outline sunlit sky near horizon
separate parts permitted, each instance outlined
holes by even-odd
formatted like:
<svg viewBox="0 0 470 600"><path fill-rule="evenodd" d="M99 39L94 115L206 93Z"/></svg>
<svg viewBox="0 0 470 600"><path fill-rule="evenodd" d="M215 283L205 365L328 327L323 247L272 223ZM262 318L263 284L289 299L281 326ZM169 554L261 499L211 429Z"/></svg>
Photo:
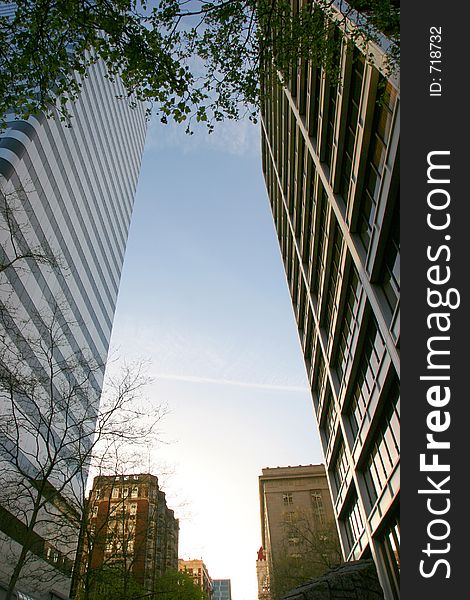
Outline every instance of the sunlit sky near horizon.
<svg viewBox="0 0 470 600"><path fill-rule="evenodd" d="M233 600L257 600L256 553L261 543L259 510L258 479L263 467L321 463L323 461L290 299L261 170L258 127L246 121L223 123L210 136L201 128L192 137L185 136L183 127L150 124L121 282L110 352L131 359L149 359L149 374L155 379L146 394L155 402L168 404L169 412L161 425L163 442L153 452L147 465L161 479L169 505L180 519L180 558L203 558L212 578L231 578Z"/></svg>

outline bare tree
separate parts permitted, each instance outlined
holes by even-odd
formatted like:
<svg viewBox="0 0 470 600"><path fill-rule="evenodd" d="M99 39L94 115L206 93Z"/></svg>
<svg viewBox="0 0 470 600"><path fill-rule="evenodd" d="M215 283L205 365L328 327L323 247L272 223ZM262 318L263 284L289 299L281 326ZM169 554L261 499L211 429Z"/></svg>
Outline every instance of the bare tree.
<svg viewBox="0 0 470 600"><path fill-rule="evenodd" d="M15 187L3 180L0 184L0 268L1 284L10 270L20 274L26 272L31 264L40 265L46 265L53 269L58 269L62 266L60 258L54 252L46 238L33 240L34 235L29 220L29 204L34 190L31 183L26 183L22 186Z"/></svg>
<svg viewBox="0 0 470 600"><path fill-rule="evenodd" d="M42 315L18 328L17 322L3 328L0 337L0 452L2 463L0 478L0 503L11 540L11 557L13 568L10 575L7 600L12 597L13 590L24 572L42 582L68 578L71 573L80 523L85 509L86 474L95 463L104 466L104 457L111 456L120 448L129 448L155 437L157 424L164 412L160 406L151 407L140 398L146 380L141 366L125 367L120 376L109 380L100 403L101 386L99 380L103 366L83 350L72 350L68 333L71 324L63 321L63 311L59 308L46 316Z"/></svg>
<svg viewBox="0 0 470 600"><path fill-rule="evenodd" d="M270 579L271 596L272 600L280 600L289 591L310 579L321 576L332 567L342 562L342 555L336 525L333 521L324 521L313 518L311 513L298 512L290 515L283 522L284 535L281 553L273 558L272 571Z"/></svg>
<svg viewBox="0 0 470 600"><path fill-rule="evenodd" d="M140 586L134 578L133 570L141 551L145 551L148 523L136 521L137 503L132 502L133 492L137 487L133 483L133 476L117 474L106 477L99 489L91 492L87 504L87 513L82 523L81 547L74 577L73 596L82 600L96 600L113 579L112 591L118 593L120 599L125 600L132 597ZM157 511L156 505L149 505L149 511ZM150 519L156 515L149 514Z"/></svg>
<svg viewBox="0 0 470 600"><path fill-rule="evenodd" d="M87 474L91 468L103 468L118 453L129 453L142 444L156 442L156 424L163 415L163 407L147 405L141 395L147 380L142 364L126 366L114 377L108 377L104 392L101 396L104 367L103 359L86 348L80 335L81 325L71 318L69 304L56 290L35 299L27 309L21 297L22 281L40 273L44 281L55 282L68 277L68 269L64 260L40 229L32 226L35 191L31 182L16 186L1 177L0 182L0 508L2 559L0 578L9 580L7 598L11 598L16 585L25 578L34 581L36 586L68 584L73 565L79 528L86 507L85 496Z"/></svg>

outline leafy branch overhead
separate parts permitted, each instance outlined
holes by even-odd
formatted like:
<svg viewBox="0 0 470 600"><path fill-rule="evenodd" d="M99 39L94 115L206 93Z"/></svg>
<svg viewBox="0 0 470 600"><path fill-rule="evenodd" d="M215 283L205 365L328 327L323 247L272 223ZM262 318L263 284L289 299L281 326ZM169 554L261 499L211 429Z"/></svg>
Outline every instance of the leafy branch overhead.
<svg viewBox="0 0 470 600"><path fill-rule="evenodd" d="M365 42L378 39L382 30L392 42L389 53L392 66L397 64L399 51L399 3L395 0L326 0L293 1L285 0L132 0L21 0L11 16L0 17L0 115L12 109L20 118L41 111L50 114L54 106L64 120L68 118L67 101L76 98L80 90L80 82L91 64L102 58L111 79L119 73L130 102L144 101L165 122L169 117L178 122L195 120L207 122L209 128L224 118L238 118L247 112L255 120L260 97L259 71L266 60L272 61L277 69L284 72L300 58L308 59L328 69L332 55L331 24L335 23L341 29L355 22L352 35Z"/></svg>

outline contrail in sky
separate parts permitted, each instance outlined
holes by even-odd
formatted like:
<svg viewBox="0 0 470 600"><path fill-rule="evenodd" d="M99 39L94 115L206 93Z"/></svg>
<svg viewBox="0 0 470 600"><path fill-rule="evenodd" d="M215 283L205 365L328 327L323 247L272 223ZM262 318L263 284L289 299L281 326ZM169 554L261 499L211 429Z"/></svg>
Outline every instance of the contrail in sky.
<svg viewBox="0 0 470 600"><path fill-rule="evenodd" d="M155 374L155 380L161 379L206 384L227 385L240 387L261 389L270 390L296 392L307 392L308 388L305 386L283 385L264 383L249 382L234 380L185 375L161 374Z"/></svg>

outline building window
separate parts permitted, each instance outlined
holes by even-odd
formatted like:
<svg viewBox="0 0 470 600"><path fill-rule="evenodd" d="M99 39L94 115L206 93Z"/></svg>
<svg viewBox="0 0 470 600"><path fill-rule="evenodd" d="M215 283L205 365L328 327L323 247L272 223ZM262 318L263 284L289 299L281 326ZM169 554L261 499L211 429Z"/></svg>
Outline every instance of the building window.
<svg viewBox="0 0 470 600"><path fill-rule="evenodd" d="M292 493L288 492L285 492L283 495L283 504L286 505L291 505L293 504L293 500Z"/></svg>
<svg viewBox="0 0 470 600"><path fill-rule="evenodd" d="M114 488L112 492L112 498L114 498L115 499L120 497L120 489L118 488Z"/></svg>
<svg viewBox="0 0 470 600"><path fill-rule="evenodd" d="M309 136L313 138L315 149L317 145L318 125L318 121L320 102L320 94L322 78L320 67L312 67L311 82L312 80L312 87L310 95L309 110Z"/></svg>
<svg viewBox="0 0 470 600"><path fill-rule="evenodd" d="M371 509L383 490L392 471L399 459L399 411L398 407L399 397L399 389L398 382L395 380L385 402L388 408L381 416L380 422L378 428L371 450L369 452L369 458L364 470L364 477Z"/></svg>
<svg viewBox="0 0 470 600"><path fill-rule="evenodd" d="M296 513L293 511L289 511L284 513L284 517L285 523L291 524L295 522L295 517Z"/></svg>
<svg viewBox="0 0 470 600"><path fill-rule="evenodd" d="M366 168L363 192L360 204L358 230L365 250L367 251L371 237L380 186L385 160L386 150L389 139L397 94L392 85L388 82L383 88L383 92L377 100L374 118L373 131L370 143L368 160Z"/></svg>
<svg viewBox="0 0 470 600"><path fill-rule="evenodd" d="M53 548L52 547L48 547L46 553L46 559L53 563L57 563L59 559L59 552Z"/></svg>
<svg viewBox="0 0 470 600"><path fill-rule="evenodd" d="M350 424L353 440L355 440L366 414L368 405L383 356L385 352L385 344L377 325L375 318L371 317L367 330L362 351L361 361L358 368L348 411Z"/></svg>
<svg viewBox="0 0 470 600"><path fill-rule="evenodd" d="M132 488L131 497L133 498L137 498L139 494L139 489L138 487L134 487Z"/></svg>
<svg viewBox="0 0 470 600"><path fill-rule="evenodd" d="M304 340L303 342L304 346L304 352L305 360L307 365L307 369L310 369L311 361L316 349L316 341L317 332L316 332L313 314L310 304L308 304L307 313L307 322Z"/></svg>
<svg viewBox="0 0 470 600"><path fill-rule="evenodd" d="M324 161L328 166L331 169L332 154L334 137L336 112L337 96L337 85L330 85L328 106L327 119L326 133L325 156Z"/></svg>
<svg viewBox="0 0 470 600"><path fill-rule="evenodd" d="M305 195L303 221L302 231L301 235L303 235L302 242L302 260L305 265L308 265L310 260L310 246L312 231L312 217L314 209L316 203L314 175L315 171L312 158L309 152L307 155L307 167L304 173L306 194Z"/></svg>
<svg viewBox="0 0 470 600"><path fill-rule="evenodd" d="M98 511L98 505L94 505L96 506L93 506L92 515L92 517L97 517Z"/></svg>
<svg viewBox="0 0 470 600"><path fill-rule="evenodd" d="M298 556L299 554L299 543L300 541L298 537L292 536L293 537L289 537L287 541L289 546L288 551L290 556Z"/></svg>
<svg viewBox="0 0 470 600"><path fill-rule="evenodd" d="M353 337L358 325L358 316L361 288L357 271L354 265L351 265L348 282L347 295L339 328L339 339L338 346L335 357L335 366L339 380L343 385L343 378L347 368L352 359L352 343Z"/></svg>
<svg viewBox="0 0 470 600"><path fill-rule="evenodd" d="M333 396L329 384L325 396L323 414L325 415L321 429L322 429L325 437L326 444L326 448L329 448L330 442L331 442L336 420L336 408Z"/></svg>
<svg viewBox="0 0 470 600"><path fill-rule="evenodd" d="M319 416L321 411L322 405L322 396L325 385L327 379L326 368L321 349L319 347L318 355L316 361L314 372L313 390L314 394L314 402L317 414L317 418Z"/></svg>
<svg viewBox="0 0 470 600"><path fill-rule="evenodd" d="M341 440L338 451L336 455L336 458L333 462L333 475L336 486L336 493L338 494L345 479L348 469L348 465L345 450L344 442L341 438Z"/></svg>
<svg viewBox="0 0 470 600"><path fill-rule="evenodd" d="M340 192L344 199L347 200L351 177L354 149L361 97L364 66L364 58L355 46L353 54L353 66L350 84L350 92L347 115L343 154L341 168Z"/></svg>
<svg viewBox="0 0 470 600"><path fill-rule="evenodd" d="M137 505L136 503L132 503L131 505L130 503L130 513L131 515L135 515L137 511Z"/></svg>
<svg viewBox="0 0 470 600"><path fill-rule="evenodd" d="M384 563L389 577L388 577L392 590L393 595L395 600L400 599L400 522L398 517L394 517L388 527L382 535L380 541L380 546L382 557Z"/></svg>
<svg viewBox="0 0 470 600"><path fill-rule="evenodd" d="M354 497L347 512L344 520L345 530L348 548L348 553L352 550L363 530L363 524L358 501L356 494Z"/></svg>
<svg viewBox="0 0 470 600"><path fill-rule="evenodd" d="M314 250L313 254L314 260L312 267L310 286L314 296L318 298L326 259L324 250L327 246L328 240L327 220L328 202L327 193L321 184L318 185L320 187L315 219L315 231Z"/></svg>
<svg viewBox="0 0 470 600"><path fill-rule="evenodd" d="M388 307L390 310L390 320L393 315L399 300L400 292L400 236L399 213L399 200L397 199L390 231L384 255L383 264L380 276L380 281Z"/></svg>
<svg viewBox="0 0 470 600"><path fill-rule="evenodd" d="M335 300L338 277L341 258L342 246L342 236L336 223L336 218L332 215L330 226L330 232L334 230L332 245L333 243L333 250L330 264L328 272L325 277L326 284L325 285L326 307L322 325L325 331L328 333L330 332L330 327L334 319L337 309Z"/></svg>
<svg viewBox="0 0 470 600"><path fill-rule="evenodd" d="M325 525L326 521L325 509L324 507L322 494L321 490L311 490L311 496L314 518L316 525L320 527Z"/></svg>

